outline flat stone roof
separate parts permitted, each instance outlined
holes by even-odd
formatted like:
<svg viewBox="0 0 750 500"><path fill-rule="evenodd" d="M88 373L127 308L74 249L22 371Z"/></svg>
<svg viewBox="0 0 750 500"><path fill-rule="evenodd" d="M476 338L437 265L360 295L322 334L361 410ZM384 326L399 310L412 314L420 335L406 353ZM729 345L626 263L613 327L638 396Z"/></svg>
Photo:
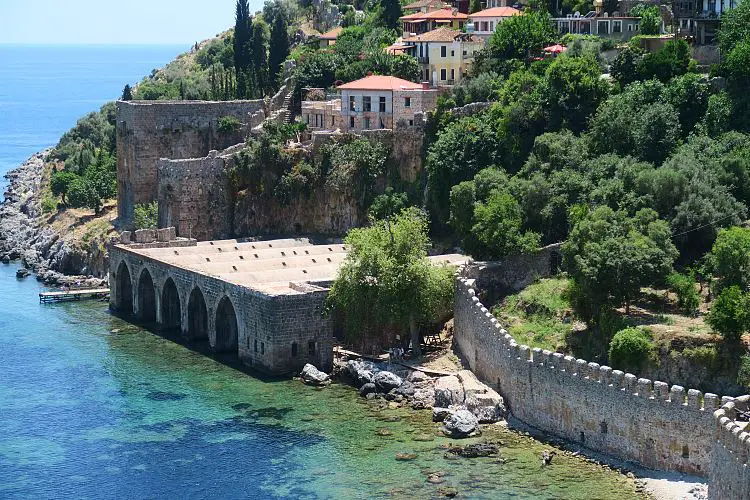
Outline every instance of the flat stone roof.
<svg viewBox="0 0 750 500"><path fill-rule="evenodd" d="M314 245L306 238L257 241L222 240L201 242L194 246L182 247L136 248L125 245L118 245L125 250L154 260L269 294L284 294L305 293L304 283L328 282L335 279L339 268L347 254L347 247L343 244ZM429 257L433 263L445 263L457 265L466 262L469 258L458 253Z"/></svg>

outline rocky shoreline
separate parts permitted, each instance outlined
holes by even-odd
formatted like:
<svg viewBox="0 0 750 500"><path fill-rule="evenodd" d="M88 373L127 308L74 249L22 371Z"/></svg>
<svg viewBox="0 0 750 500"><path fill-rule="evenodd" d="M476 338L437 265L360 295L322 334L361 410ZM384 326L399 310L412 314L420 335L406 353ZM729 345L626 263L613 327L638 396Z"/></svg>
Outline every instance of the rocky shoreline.
<svg viewBox="0 0 750 500"><path fill-rule="evenodd" d="M33 155L19 167L9 172L4 177L10 182L4 194L4 200L0 205L0 262L7 264L19 260L23 268L36 274L38 280L50 286L60 285L71 286L102 286L106 279L92 276L104 272L93 273L92 262L104 260L98 248L93 248L83 256L80 250L74 248L57 232L48 226L43 213L41 201L44 180L45 158L49 152L49 148ZM20 270L18 276L23 277L29 273Z"/></svg>

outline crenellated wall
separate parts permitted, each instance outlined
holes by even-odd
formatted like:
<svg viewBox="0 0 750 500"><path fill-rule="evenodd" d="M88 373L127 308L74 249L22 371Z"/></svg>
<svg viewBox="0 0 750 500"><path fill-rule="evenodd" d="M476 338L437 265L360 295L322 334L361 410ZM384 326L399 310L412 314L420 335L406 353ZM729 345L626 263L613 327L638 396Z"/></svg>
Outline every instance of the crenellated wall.
<svg viewBox="0 0 750 500"><path fill-rule="evenodd" d="M745 395L728 402L714 413L715 421L714 429L715 437L711 463L710 474L709 500L744 499L750 498L750 470L747 465L750 453L750 436L747 419L750 408L750 396ZM745 413L740 421L740 412Z"/></svg>
<svg viewBox="0 0 750 500"><path fill-rule="evenodd" d="M462 278L457 283L455 304L454 343L475 373L502 394L514 417L527 424L565 439L618 458L637 462L649 468L678 471L704 476L709 474L715 434L714 412L719 404L719 396L681 387L642 378L580 359L518 344L481 303L474 290L475 280Z"/></svg>

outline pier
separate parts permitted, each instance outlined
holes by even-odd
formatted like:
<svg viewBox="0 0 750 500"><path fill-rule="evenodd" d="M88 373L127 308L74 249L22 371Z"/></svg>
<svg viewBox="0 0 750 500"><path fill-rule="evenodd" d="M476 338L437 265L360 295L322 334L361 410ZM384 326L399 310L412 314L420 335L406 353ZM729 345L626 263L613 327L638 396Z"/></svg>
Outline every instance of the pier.
<svg viewBox="0 0 750 500"><path fill-rule="evenodd" d="M48 303L67 302L94 299L108 299L110 291L108 288L97 288L95 289L83 289L63 291L43 292L39 293L40 303Z"/></svg>

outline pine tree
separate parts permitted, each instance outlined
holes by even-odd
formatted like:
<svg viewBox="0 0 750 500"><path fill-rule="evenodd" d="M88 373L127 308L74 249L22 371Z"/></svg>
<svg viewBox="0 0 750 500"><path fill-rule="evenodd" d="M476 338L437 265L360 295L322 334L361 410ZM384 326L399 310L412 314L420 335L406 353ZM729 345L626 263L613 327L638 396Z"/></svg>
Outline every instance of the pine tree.
<svg viewBox="0 0 750 500"><path fill-rule="evenodd" d="M274 14L270 36L269 59L269 83L272 85L276 83L283 63L289 55L288 15L280 4L278 4Z"/></svg>
<svg viewBox="0 0 750 500"><path fill-rule="evenodd" d="M252 50L254 57L253 61L254 65L254 74L257 88L261 97L265 97L265 92L269 90L269 69L268 56L270 32L268 25L264 20L257 18L253 21L252 30Z"/></svg>
<svg viewBox="0 0 750 500"><path fill-rule="evenodd" d="M234 37L234 62L237 79L237 91L236 98L243 98L248 97L251 92L251 88L248 81L247 76L252 67L252 49L251 44L252 28L251 24L252 20L249 9L248 0L237 0L236 7L236 19Z"/></svg>
<svg viewBox="0 0 750 500"><path fill-rule="evenodd" d="M469 9L469 13L472 14L478 12L482 10L482 4L481 0L471 0Z"/></svg>
<svg viewBox="0 0 750 500"><path fill-rule="evenodd" d="M122 96L121 100L125 101L129 101L133 100L132 88L131 88L129 84L126 84L123 90Z"/></svg>

